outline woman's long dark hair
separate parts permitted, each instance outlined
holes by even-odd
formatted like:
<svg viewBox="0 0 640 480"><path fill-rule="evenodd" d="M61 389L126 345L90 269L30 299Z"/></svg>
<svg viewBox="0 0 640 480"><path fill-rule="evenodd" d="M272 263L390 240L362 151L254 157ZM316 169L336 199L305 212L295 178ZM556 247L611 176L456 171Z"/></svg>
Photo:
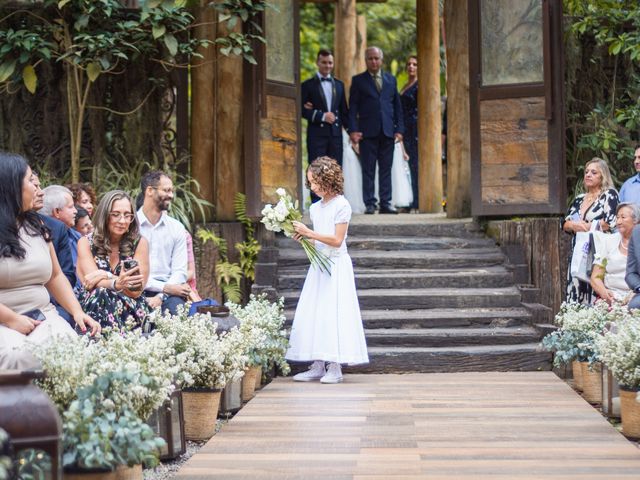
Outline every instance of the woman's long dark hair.
<svg viewBox="0 0 640 480"><path fill-rule="evenodd" d="M44 225L37 213L32 210L23 211L22 198L22 189L23 181L28 169L28 165L25 159L19 155L0 151L0 258L11 258L24 259L26 252L19 239L19 229L23 227L30 236L42 236L46 241L50 241L49 231Z"/></svg>

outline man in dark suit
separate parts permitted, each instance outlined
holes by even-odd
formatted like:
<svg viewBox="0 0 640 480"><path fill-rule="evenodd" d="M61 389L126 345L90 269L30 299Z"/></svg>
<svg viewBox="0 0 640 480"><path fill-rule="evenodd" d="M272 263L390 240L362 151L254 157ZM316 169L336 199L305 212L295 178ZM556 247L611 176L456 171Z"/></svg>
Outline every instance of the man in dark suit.
<svg viewBox="0 0 640 480"><path fill-rule="evenodd" d="M360 157L363 174L363 199L366 206L365 214L375 214L376 203L375 190L375 179L376 163L378 164L379 178L380 213L396 214L397 210L391 204L391 168L393 159L394 141L401 141L404 131L404 123L400 98L395 77L389 73L382 71L383 53L378 47L368 47L365 52L367 71L353 77L350 91L349 130L352 142L360 144Z"/></svg>
<svg viewBox="0 0 640 480"><path fill-rule="evenodd" d="M628 308L633 309L640 308L640 227L636 226L633 230L628 246L626 271L625 280L628 286L635 294L628 304Z"/></svg>
<svg viewBox="0 0 640 480"><path fill-rule="evenodd" d="M328 50L323 49L318 52L316 64L319 70L316 75L302 83L301 88L302 117L308 121L307 130L307 141L308 161L311 162L318 157L327 156L333 158L342 166L343 147L342 130L346 125L348 117L348 112L343 81L333 78L334 59L332 53ZM315 201L319 198L312 192L312 200Z"/></svg>
<svg viewBox="0 0 640 480"><path fill-rule="evenodd" d="M39 216L50 230L52 243L62 271L72 287L76 285L77 281L76 272L76 265L73 259L72 250L69 240L69 228L61 221L50 216L40 214ZM40 186L39 178L34 173L34 180L33 182L36 187L36 195L33 210L38 211L42 209L44 205L44 193ZM59 314L73 326L76 326L70 314L63 309L52 297L51 302L54 304Z"/></svg>

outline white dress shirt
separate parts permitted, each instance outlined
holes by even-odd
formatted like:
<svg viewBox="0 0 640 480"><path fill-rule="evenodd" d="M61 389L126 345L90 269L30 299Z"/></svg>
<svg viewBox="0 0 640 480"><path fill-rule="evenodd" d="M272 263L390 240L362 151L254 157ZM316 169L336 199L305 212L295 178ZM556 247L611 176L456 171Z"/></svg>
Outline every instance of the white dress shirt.
<svg viewBox="0 0 640 480"><path fill-rule="evenodd" d="M327 102L327 111L330 112L332 105L333 85L333 81L322 81L323 76L319 73L317 73L323 91ZM332 79L330 75L324 78ZM324 122L324 114L322 120Z"/></svg>
<svg viewBox="0 0 640 480"><path fill-rule="evenodd" d="M169 216L166 212L162 213L160 220L154 225L147 219L141 208L137 213L141 235L146 238L149 244L149 278L144 290L155 292L162 292L165 284L181 284L187 282L188 262L186 240L186 231L183 225L178 221Z"/></svg>

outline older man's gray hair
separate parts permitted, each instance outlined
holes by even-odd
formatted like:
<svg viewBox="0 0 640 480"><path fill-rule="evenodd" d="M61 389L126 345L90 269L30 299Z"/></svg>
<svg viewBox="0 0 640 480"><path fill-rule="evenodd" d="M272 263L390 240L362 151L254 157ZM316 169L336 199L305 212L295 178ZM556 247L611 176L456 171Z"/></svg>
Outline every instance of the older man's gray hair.
<svg viewBox="0 0 640 480"><path fill-rule="evenodd" d="M52 185L43 189L44 197L44 205L40 212L42 215L51 216L54 209L62 209L67 205L68 199L67 195L73 198L72 192L66 187L59 185Z"/></svg>

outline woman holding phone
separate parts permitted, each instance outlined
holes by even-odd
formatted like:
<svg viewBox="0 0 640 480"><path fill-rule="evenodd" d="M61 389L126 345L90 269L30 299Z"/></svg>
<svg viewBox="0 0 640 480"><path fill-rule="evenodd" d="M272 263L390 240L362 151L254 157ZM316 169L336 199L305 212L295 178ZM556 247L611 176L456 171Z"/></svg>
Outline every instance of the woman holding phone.
<svg viewBox="0 0 640 480"><path fill-rule="evenodd" d="M55 336L71 336L76 335L67 322L59 316L55 308L50 302L50 294L56 297L63 308L70 313L79 330L94 335L100 332L99 324L84 313L73 293L71 286L61 270L51 242L50 232L33 208L35 201L43 193L36 184L31 169L23 157L15 154L0 152L0 251L0 368L23 368L31 366L22 347L27 340L32 343L43 344Z"/></svg>
<svg viewBox="0 0 640 480"><path fill-rule="evenodd" d="M103 327L114 327L120 330L127 321L140 326L150 311L142 290L147 281L149 271L148 242L140 235L138 222L131 199L125 191L115 190L106 193L96 208L93 219L94 230L92 235L80 239L78 243L78 253L77 272L85 290L80 295L80 301L85 310L98 320Z"/></svg>

